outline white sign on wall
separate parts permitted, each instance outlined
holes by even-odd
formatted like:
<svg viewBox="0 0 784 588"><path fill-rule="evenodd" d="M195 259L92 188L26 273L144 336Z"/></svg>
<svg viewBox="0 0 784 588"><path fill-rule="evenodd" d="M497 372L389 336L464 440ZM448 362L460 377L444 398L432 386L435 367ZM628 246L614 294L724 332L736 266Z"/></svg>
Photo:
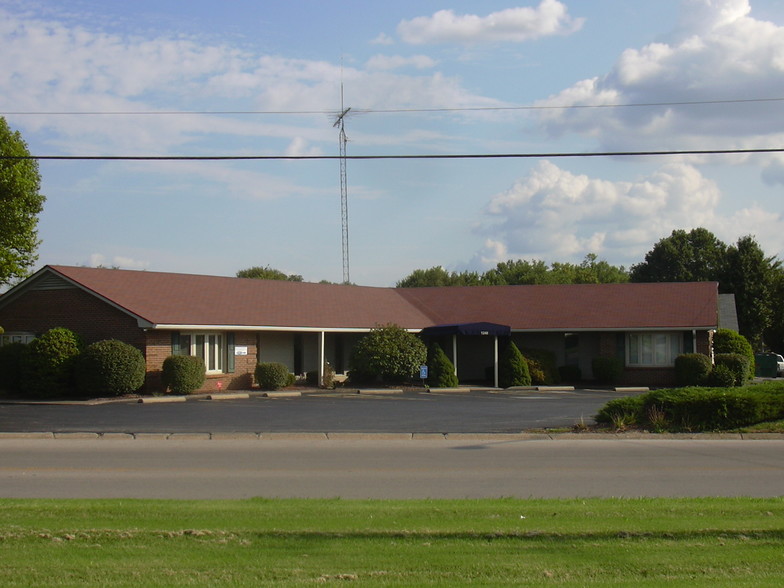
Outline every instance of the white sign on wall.
<svg viewBox="0 0 784 588"><path fill-rule="evenodd" d="M235 356L247 356L248 354L248 347L246 346L235 346L234 351L235 349Z"/></svg>

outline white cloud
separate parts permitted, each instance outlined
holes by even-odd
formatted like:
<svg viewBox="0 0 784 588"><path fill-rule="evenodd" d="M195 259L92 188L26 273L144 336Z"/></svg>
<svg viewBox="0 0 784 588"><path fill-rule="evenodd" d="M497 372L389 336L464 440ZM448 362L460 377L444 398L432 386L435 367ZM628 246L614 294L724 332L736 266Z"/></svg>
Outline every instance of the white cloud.
<svg viewBox="0 0 784 588"><path fill-rule="evenodd" d="M489 42L522 42L557 34L569 34L581 28L584 20L579 18L575 19L569 16L567 7L557 0L542 0L538 7L515 7L492 13L486 16L481 16L470 14L459 15L451 10L441 10L430 16L419 17L399 23L397 31L402 40L411 44L454 43L466 45Z"/></svg>
<svg viewBox="0 0 784 588"><path fill-rule="evenodd" d="M784 27L752 18L748 0L684 0L680 28L667 40L625 50L619 57L611 71L603 76L581 81L537 104L541 106L584 106L622 104L640 104L770 98L784 96ZM595 137L605 147L622 149L627 148L686 149L762 147L781 144L784 134L784 120L780 115L780 103L756 103L677 105L650 107L554 109L541 112L545 124L553 134L576 132Z"/></svg>
<svg viewBox="0 0 784 588"><path fill-rule="evenodd" d="M100 253L94 253L90 255L87 265L90 267L116 267L122 269L144 270L150 267L150 262L145 260L139 260L126 256L116 255L111 257L111 261L107 261L107 256Z"/></svg>
<svg viewBox="0 0 784 588"><path fill-rule="evenodd" d="M478 256L492 260L503 254L507 258L536 258L554 261L579 261L588 253L596 253L622 263L639 261L652 244L675 227L717 226L716 210L720 197L719 188L692 166L678 163L664 166L648 176L631 181L615 182L571 173L548 161L541 161L531 172L506 191L491 198L485 210L485 220L476 231L488 239Z"/></svg>
<svg viewBox="0 0 784 588"><path fill-rule="evenodd" d="M372 44L381 45L394 45L394 39L385 33L380 33L376 38L371 41Z"/></svg>
<svg viewBox="0 0 784 588"><path fill-rule="evenodd" d="M417 69L428 69L436 66L437 62L433 59L424 55L416 55L408 57L396 55L395 56L378 55L371 57L367 62L365 67L369 70L387 70L398 69L406 67L413 67Z"/></svg>

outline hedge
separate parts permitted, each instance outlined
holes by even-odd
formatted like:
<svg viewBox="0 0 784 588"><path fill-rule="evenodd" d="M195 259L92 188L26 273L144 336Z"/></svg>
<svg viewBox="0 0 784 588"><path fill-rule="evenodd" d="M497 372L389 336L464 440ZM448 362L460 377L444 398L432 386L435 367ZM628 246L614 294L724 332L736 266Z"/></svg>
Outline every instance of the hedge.
<svg viewBox="0 0 784 588"><path fill-rule="evenodd" d="M134 392L143 386L146 372L146 363L143 355L140 350L133 346L118 340L104 340L89 345L77 359L75 371L77 387L80 394L95 396L99 395L118 396Z"/></svg>
<svg viewBox="0 0 784 588"><path fill-rule="evenodd" d="M163 363L162 370L162 382L165 390L169 390L175 394L189 394L202 387L206 378L206 367L202 358L188 355L173 355L166 358Z"/></svg>
<svg viewBox="0 0 784 588"><path fill-rule="evenodd" d="M289 370L285 364L277 362L263 362L257 364L255 371L255 377L259 387L263 390L277 390L288 385L289 381Z"/></svg>

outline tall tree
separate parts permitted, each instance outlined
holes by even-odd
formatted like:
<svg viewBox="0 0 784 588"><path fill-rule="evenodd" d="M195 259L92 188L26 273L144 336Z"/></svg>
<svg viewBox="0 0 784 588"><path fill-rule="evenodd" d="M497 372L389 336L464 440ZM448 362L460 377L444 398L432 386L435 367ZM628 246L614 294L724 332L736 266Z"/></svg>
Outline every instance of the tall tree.
<svg viewBox="0 0 784 588"><path fill-rule="evenodd" d="M303 282L303 276L295 274L288 275L281 271L267 266L264 267L256 266L247 269L239 270L236 275L239 278L246 278L270 280L290 281L297 282Z"/></svg>
<svg viewBox="0 0 784 588"><path fill-rule="evenodd" d="M706 229L697 228L687 232L683 230L674 230L670 236L662 239L645 255L645 261L631 267L630 276L631 282L670 282L715 281L720 280L724 258L727 246Z"/></svg>
<svg viewBox="0 0 784 588"><path fill-rule="evenodd" d="M441 266L436 266L428 269L419 269L415 270L405 278L397 282L396 287L401 288L425 287L444 286L471 286L480 284L480 276L475 272L450 272Z"/></svg>
<svg viewBox="0 0 784 588"><path fill-rule="evenodd" d="M12 284L28 275L33 265L38 259L37 250L40 243L37 232L38 215L42 212L45 198L40 192L40 178L37 159L6 159L14 157L29 157L30 153L25 142L18 131L11 131L4 118L0 116L0 286Z"/></svg>
<svg viewBox="0 0 784 588"><path fill-rule="evenodd" d="M739 238L736 244L727 248L724 267L720 288L722 292L734 294L738 313L739 330L749 341L755 349L762 349L763 332L772 325L773 309L781 301L772 299L776 280L776 273L781 263L774 258L766 256L752 235Z"/></svg>

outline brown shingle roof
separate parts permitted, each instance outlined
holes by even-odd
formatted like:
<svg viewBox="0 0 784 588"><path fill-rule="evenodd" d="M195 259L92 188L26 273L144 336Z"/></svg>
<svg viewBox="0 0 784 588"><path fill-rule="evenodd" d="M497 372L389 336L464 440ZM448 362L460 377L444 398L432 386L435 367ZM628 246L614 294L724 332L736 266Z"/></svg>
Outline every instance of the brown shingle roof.
<svg viewBox="0 0 784 588"><path fill-rule="evenodd" d="M205 325L339 329L344 328L367 328L390 322L406 328L417 329L435 325L485 321L512 326L512 330L573 330L675 328L715 328L717 324L718 291L716 282L633 284L465 287L399 289L261 280L154 272L59 266L47 266L50 270L154 325Z"/></svg>

